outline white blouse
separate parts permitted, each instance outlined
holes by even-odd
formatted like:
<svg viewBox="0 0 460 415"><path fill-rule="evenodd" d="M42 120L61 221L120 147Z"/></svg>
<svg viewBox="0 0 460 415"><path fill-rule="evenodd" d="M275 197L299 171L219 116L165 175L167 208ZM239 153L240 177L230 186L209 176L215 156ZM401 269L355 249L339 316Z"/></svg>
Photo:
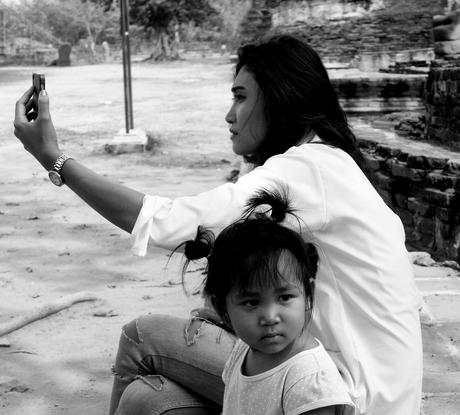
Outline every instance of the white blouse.
<svg viewBox="0 0 460 415"><path fill-rule="evenodd" d="M173 249L183 241L194 239L199 224L218 233L221 229L240 217L246 202L257 190L288 186L292 203L301 222L303 237L317 247L320 260L316 281L315 306L312 321L312 334L320 340L336 364L361 414L376 415L419 415L421 399L422 365L421 333L418 310L419 300L415 286L412 267L405 246L405 234L400 220L387 206L350 156L340 149L317 143L305 143L273 157L234 183L227 183L196 196L171 199L147 195L133 231L133 253L145 255L149 239L157 246ZM298 222L292 221L291 226L298 230Z"/></svg>

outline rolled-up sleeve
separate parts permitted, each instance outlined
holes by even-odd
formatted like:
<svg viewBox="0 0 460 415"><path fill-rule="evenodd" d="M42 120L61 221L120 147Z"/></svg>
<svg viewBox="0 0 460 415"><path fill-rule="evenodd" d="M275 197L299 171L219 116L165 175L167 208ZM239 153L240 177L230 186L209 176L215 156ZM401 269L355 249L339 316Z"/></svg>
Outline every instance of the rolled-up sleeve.
<svg viewBox="0 0 460 415"><path fill-rule="evenodd" d="M194 196L171 199L158 196L145 195L143 205L132 232L132 252L136 255L142 256L146 254L149 239L154 245L169 249L174 249L182 242L195 238L199 224L216 233L240 216L253 186L239 184L227 183L211 190Z"/></svg>

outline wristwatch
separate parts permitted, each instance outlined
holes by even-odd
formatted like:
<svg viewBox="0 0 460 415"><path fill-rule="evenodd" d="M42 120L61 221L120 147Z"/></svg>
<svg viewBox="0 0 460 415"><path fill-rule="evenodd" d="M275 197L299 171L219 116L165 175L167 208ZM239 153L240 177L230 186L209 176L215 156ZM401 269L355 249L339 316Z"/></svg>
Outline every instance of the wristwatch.
<svg viewBox="0 0 460 415"><path fill-rule="evenodd" d="M62 186L64 183L63 177L61 175L61 170L64 164L67 160L71 159L73 158L63 153L57 159L54 164L52 169L48 172L49 178L52 183L57 186Z"/></svg>

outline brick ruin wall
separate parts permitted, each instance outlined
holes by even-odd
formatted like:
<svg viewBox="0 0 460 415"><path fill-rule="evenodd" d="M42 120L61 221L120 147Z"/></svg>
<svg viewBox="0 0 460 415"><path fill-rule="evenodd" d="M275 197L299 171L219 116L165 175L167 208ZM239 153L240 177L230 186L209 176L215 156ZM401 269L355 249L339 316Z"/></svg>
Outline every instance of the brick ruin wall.
<svg viewBox="0 0 460 415"><path fill-rule="evenodd" d="M454 68L440 68L432 67L429 73L426 84L424 98L426 109L426 118L425 137L430 141L439 143L443 145L447 145L457 151L460 151L460 67Z"/></svg>
<svg viewBox="0 0 460 415"><path fill-rule="evenodd" d="M363 140L360 145L368 165L372 182L384 200L402 220L406 233L407 244L410 249L422 250L429 252L437 259L443 259L454 260L460 263L460 159L451 159L411 154L397 148L371 141Z"/></svg>
<svg viewBox="0 0 460 415"><path fill-rule="evenodd" d="M272 32L294 32L305 37L326 61L350 62L367 53L433 48L433 14L445 14L446 0L373 0L369 2L379 7L361 7L365 2L355 1L358 5L354 8L342 0L279 1L272 9ZM409 249L428 251L437 259L448 259L460 262L460 156L452 158L433 157L428 154L420 155L416 153L369 140L361 140L360 145L368 163L369 173L374 185L385 201L400 217L404 225ZM426 107L426 139L460 150L460 69L432 69L426 83L415 82L411 87L398 88L399 98L411 97L424 98ZM342 100L351 101L368 97L369 93L375 93L375 86L358 85L340 80L335 87ZM267 27L267 16L256 13L253 8L251 26L254 33L248 32L249 37L261 35ZM388 87L384 86L377 97L387 100L394 99L394 91L387 97ZM257 6L267 2L253 1Z"/></svg>
<svg viewBox="0 0 460 415"><path fill-rule="evenodd" d="M330 0L322 1L313 0L300 2L286 1L272 9L273 21L273 32L295 32L306 38L325 60L333 60L339 62L349 62L366 53L389 52L397 53L404 50L433 49L432 31L432 19L434 14L443 14L446 6L446 0L376 0L369 2L375 6L366 7L358 5L365 2L349 2L338 0ZM342 6L342 13L338 13L334 16L323 11L329 5L325 3L330 3L329 7L332 11ZM354 3L358 4L353 9L350 5ZM291 7L291 13L286 12ZM297 7L299 12L294 12Z"/></svg>

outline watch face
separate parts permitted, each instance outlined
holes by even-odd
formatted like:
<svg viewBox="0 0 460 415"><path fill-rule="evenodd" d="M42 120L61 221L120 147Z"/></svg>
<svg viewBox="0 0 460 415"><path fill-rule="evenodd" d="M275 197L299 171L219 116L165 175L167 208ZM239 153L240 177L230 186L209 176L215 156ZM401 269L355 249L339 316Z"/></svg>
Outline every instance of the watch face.
<svg viewBox="0 0 460 415"><path fill-rule="evenodd" d="M61 178L60 174L53 170L52 170L47 174L49 174L49 178L52 183L57 186L62 186L63 184L62 178Z"/></svg>

